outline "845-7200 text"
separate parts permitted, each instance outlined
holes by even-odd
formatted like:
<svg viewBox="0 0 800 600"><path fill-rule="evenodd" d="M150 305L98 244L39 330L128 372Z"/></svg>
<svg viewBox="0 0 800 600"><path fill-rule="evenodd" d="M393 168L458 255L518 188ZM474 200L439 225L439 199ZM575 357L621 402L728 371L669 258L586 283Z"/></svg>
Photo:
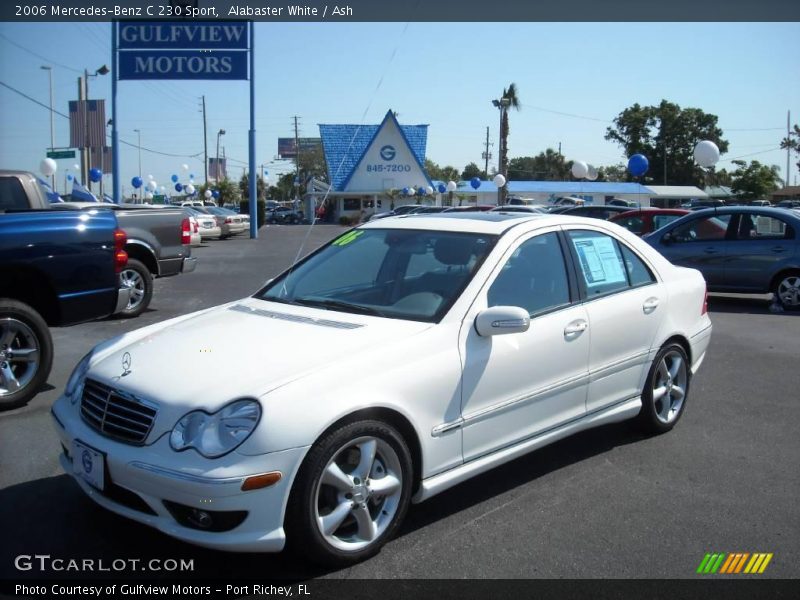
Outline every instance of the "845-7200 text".
<svg viewBox="0 0 800 600"><path fill-rule="evenodd" d="M411 166L407 164L366 164L366 171L369 172L388 173L391 172L411 172Z"/></svg>

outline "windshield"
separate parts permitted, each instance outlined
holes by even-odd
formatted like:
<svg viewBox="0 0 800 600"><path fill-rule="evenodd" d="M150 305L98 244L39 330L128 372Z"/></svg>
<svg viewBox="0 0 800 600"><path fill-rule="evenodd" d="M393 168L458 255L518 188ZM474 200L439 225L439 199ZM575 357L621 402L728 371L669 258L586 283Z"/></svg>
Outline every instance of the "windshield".
<svg viewBox="0 0 800 600"><path fill-rule="evenodd" d="M496 236L468 233L420 230L373 229L356 229L348 232L279 277L255 296L264 300L319 307L334 311L358 313L393 318L433 322L440 320L462 292L496 241Z"/></svg>

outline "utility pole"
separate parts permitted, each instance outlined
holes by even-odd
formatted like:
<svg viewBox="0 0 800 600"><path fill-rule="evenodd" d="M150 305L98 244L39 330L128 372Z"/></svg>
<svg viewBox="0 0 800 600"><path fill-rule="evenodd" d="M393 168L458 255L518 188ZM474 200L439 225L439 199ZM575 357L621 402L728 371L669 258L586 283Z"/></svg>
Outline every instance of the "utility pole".
<svg viewBox="0 0 800 600"><path fill-rule="evenodd" d="M54 102L53 89L52 70L52 66L41 66L40 68L48 72L49 85L50 115L50 139L51 143L50 150L54 152L54 107L53 109ZM56 191L56 186L55 173L52 174L51 181L53 190Z"/></svg>
<svg viewBox="0 0 800 600"><path fill-rule="evenodd" d="M207 136L207 125L206 112L205 97L203 94L202 99L203 127L204 135L204 182L208 185L208 159Z"/></svg>
<svg viewBox="0 0 800 600"><path fill-rule="evenodd" d="M489 139L489 126L487 126L486 129L485 147L485 151L483 152L483 156L485 163L484 173L484 177L488 179L488 161L492 158L489 149L490 144Z"/></svg>
<svg viewBox="0 0 800 600"><path fill-rule="evenodd" d="M789 143L791 139L790 124L790 111L787 111L787 146L786 173L785 186L788 187L790 180L790 153L791 147Z"/></svg>
<svg viewBox="0 0 800 600"><path fill-rule="evenodd" d="M300 169L299 165L300 161L300 152L298 132L298 116L294 116L295 147L296 175L296 184L295 199L299 199L300 183Z"/></svg>

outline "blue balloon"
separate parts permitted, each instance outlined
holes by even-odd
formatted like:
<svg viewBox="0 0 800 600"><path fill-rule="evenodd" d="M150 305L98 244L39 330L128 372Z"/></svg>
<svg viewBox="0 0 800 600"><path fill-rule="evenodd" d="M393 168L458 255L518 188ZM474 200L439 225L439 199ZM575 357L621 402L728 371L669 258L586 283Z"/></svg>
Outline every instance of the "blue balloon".
<svg viewBox="0 0 800 600"><path fill-rule="evenodd" d="M66 177L68 181L72 181L73 180L73 176L71 174L67 174L67 176Z"/></svg>
<svg viewBox="0 0 800 600"><path fill-rule="evenodd" d="M635 154L629 158L628 167L629 172L634 176L640 176L645 174L649 167L649 161L643 154Z"/></svg>
<svg viewBox="0 0 800 600"><path fill-rule="evenodd" d="M177 183L179 179L178 175L177 174L173 174L172 176L171 174L171 180L173 183Z"/></svg>
<svg viewBox="0 0 800 600"><path fill-rule="evenodd" d="M447 188L446 187L444 184L439 184L437 188L440 193L445 193Z"/></svg>
<svg viewBox="0 0 800 600"><path fill-rule="evenodd" d="M99 182L102 178L103 174L101 170L97 168L92 168L89 172L90 180L93 182Z"/></svg>
<svg viewBox="0 0 800 600"><path fill-rule="evenodd" d="M220 192L216 190L215 189L212 193L212 194L215 199L219 198Z"/></svg>
<svg viewBox="0 0 800 600"><path fill-rule="evenodd" d="M478 177L474 177L470 180L470 184L472 188L476 190L480 187L481 183L481 181Z"/></svg>
<svg viewBox="0 0 800 600"><path fill-rule="evenodd" d="M404 187L402 191L402 192L404 195L408 195L409 191L409 189L408 187Z"/></svg>
<svg viewBox="0 0 800 600"><path fill-rule="evenodd" d="M181 192L183 190L183 186L179 183L176 183L174 187L174 188L177 192Z"/></svg>
<svg viewBox="0 0 800 600"><path fill-rule="evenodd" d="M190 174L190 179L194 179L195 175L194 177L194 174Z"/></svg>
<svg viewBox="0 0 800 600"><path fill-rule="evenodd" d="M426 189L423 187L419 187L417 190L418 195L422 196L426 195Z"/></svg>
<svg viewBox="0 0 800 600"><path fill-rule="evenodd" d="M141 187L143 182L141 178L138 176L134 176L131 181L131 184L134 188L138 188L137 189Z"/></svg>

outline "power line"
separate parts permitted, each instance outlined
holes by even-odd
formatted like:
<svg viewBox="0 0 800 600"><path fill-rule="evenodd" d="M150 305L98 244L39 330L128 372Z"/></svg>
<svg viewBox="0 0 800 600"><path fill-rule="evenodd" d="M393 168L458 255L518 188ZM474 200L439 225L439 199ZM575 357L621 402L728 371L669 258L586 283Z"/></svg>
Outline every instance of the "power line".
<svg viewBox="0 0 800 600"><path fill-rule="evenodd" d="M82 75L83 71L67 66L51 60L31 50L12 40L5 35L0 31L0 36L4 39L9 43L30 54L46 62L54 65L77 73Z"/></svg>

